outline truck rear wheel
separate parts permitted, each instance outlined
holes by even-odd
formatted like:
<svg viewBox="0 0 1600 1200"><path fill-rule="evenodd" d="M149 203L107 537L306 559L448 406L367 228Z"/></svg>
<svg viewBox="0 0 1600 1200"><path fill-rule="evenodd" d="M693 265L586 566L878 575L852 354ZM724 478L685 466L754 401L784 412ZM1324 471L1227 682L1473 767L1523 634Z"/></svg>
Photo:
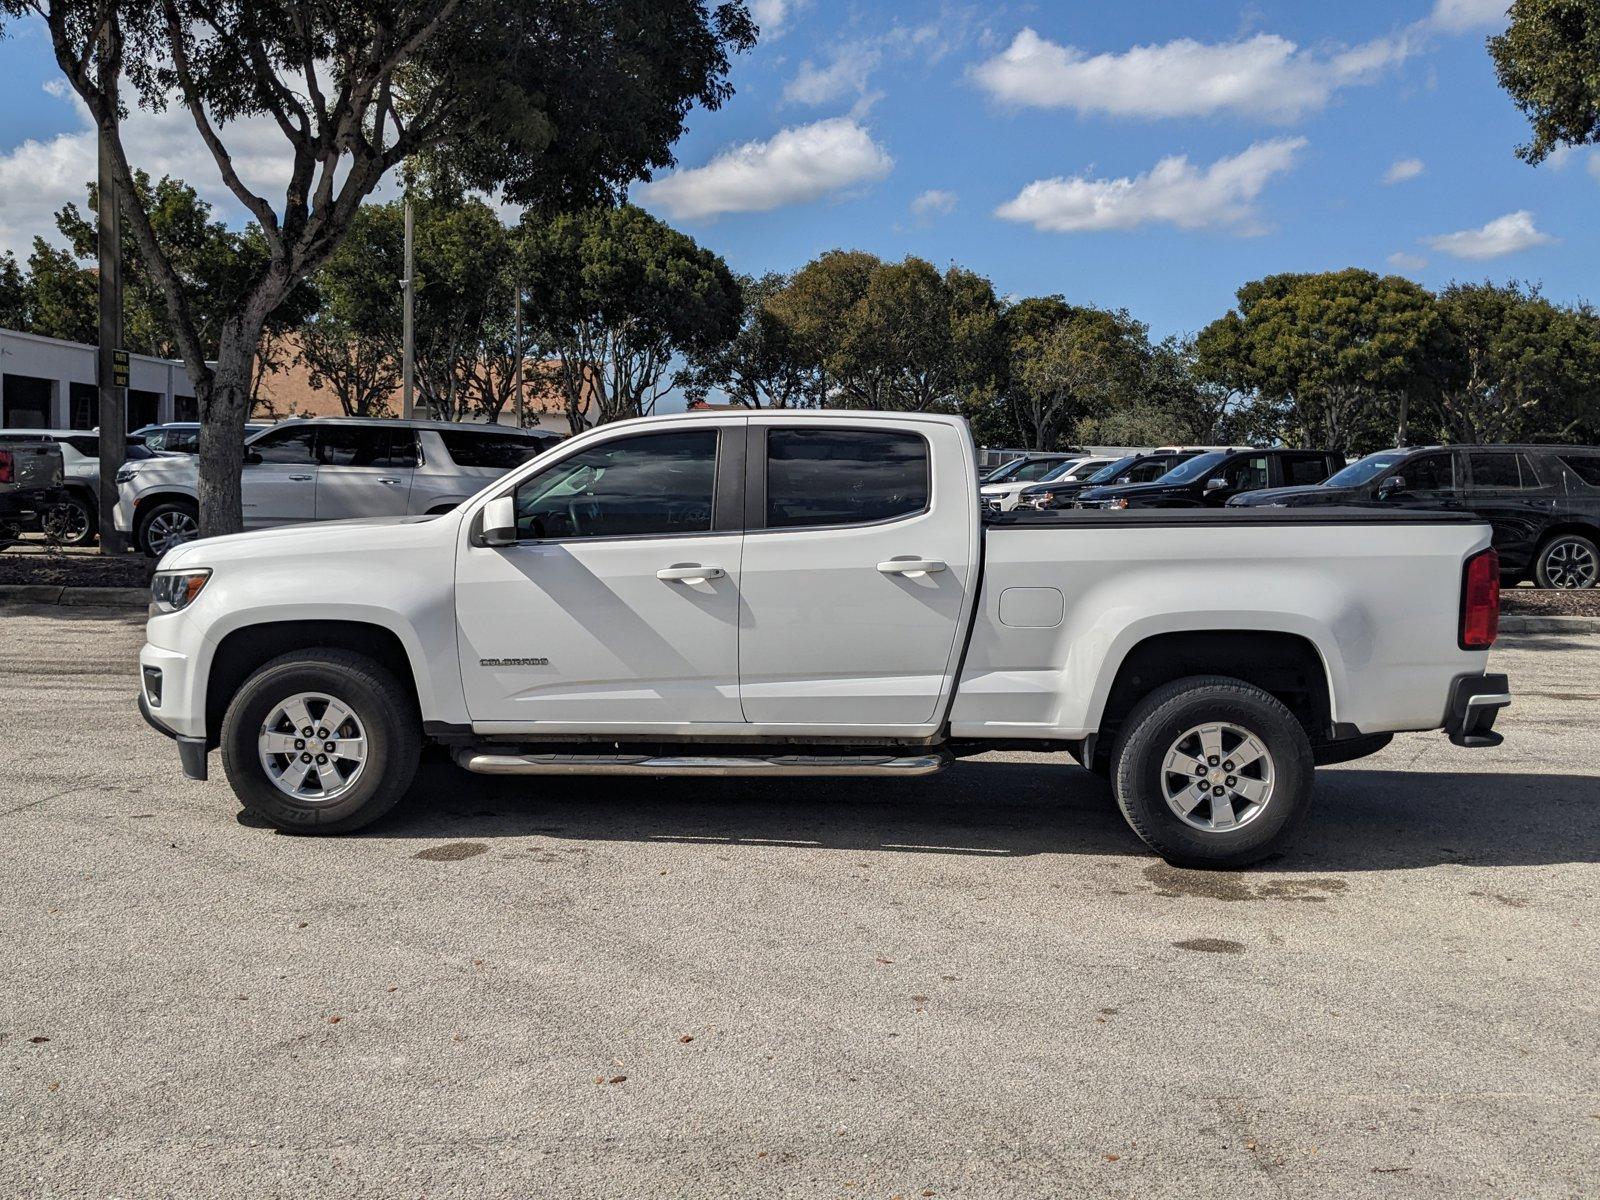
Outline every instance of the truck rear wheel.
<svg viewBox="0 0 1600 1200"><path fill-rule="evenodd" d="M1165 859L1176 866L1222 868L1246 866L1272 854L1285 844L1310 807L1314 768L1311 744L1301 724L1281 702L1258 687L1227 677L1197 676L1168 683L1141 700L1124 722L1112 754L1112 781L1118 804L1136 835Z"/></svg>
<svg viewBox="0 0 1600 1200"><path fill-rule="evenodd" d="M282 830L309 833L342 833L362 827L387 814L407 791L415 774L421 746L419 721L407 689L387 669L363 655L337 650L298 651L272 660L250 676L229 705L220 735L224 773L244 807Z"/></svg>

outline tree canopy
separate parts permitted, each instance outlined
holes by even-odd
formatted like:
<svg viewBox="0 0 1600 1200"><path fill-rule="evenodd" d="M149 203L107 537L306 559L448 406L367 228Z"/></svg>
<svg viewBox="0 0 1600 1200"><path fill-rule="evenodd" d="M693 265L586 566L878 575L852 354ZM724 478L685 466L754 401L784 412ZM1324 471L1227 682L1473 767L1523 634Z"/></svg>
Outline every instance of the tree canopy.
<svg viewBox="0 0 1600 1200"><path fill-rule="evenodd" d="M1516 152L1529 163L1539 163L1559 146L1573 146L1600 141L1600 0L1514 0L1509 9L1510 22L1506 32L1488 39L1499 82L1530 122L1533 138Z"/></svg>

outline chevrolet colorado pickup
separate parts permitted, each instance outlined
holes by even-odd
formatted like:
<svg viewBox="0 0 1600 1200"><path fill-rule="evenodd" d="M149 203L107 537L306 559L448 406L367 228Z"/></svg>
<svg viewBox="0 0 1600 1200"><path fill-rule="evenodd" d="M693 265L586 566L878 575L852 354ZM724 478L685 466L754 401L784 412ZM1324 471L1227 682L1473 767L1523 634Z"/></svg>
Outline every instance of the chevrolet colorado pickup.
<svg viewBox="0 0 1600 1200"><path fill-rule="evenodd" d="M1360 510L1061 512L983 516L966 423L941 415L826 412L691 414L608 424L549 449L445 514L341 522L194 541L167 552L154 579L139 703L151 725L176 740L185 774L204 780L213 747L241 803L281 829L332 834L367 825L408 791L423 743L443 744L466 771L499 774L922 776L957 758L1003 747L1066 752L1109 778L1133 831L1172 863L1243 865L1279 848L1308 811L1315 765L1371 754L1397 731L1445 729L1459 746L1497 744L1492 724L1510 698L1504 676L1484 673L1498 618L1498 572L1487 525L1457 514Z"/></svg>
<svg viewBox="0 0 1600 1200"><path fill-rule="evenodd" d="M64 461L61 448L48 438L19 435L0 446L0 550L17 540L23 528L35 526L48 517L67 497L63 489Z"/></svg>

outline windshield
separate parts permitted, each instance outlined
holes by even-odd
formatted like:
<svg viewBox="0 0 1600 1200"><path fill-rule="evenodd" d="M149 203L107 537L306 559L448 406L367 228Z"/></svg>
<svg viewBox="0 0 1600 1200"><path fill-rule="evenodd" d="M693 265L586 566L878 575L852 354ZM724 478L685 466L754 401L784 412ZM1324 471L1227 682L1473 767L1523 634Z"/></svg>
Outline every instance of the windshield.
<svg viewBox="0 0 1600 1200"><path fill-rule="evenodd" d="M1057 472L1070 465L1073 460L1045 459L1027 459L1019 461L1014 470L1003 479L990 479L985 482L998 482L1013 483L1032 482L1054 477Z"/></svg>
<svg viewBox="0 0 1600 1200"><path fill-rule="evenodd" d="M1040 477L1041 482L1047 482L1070 478L1082 463L1082 460L1074 460L1070 459L1052 464L1052 469Z"/></svg>
<svg viewBox="0 0 1600 1200"><path fill-rule="evenodd" d="M1203 477L1210 471L1224 463L1230 455L1224 452L1211 452L1192 458L1162 475L1157 480L1162 483L1180 483Z"/></svg>
<svg viewBox="0 0 1600 1200"><path fill-rule="evenodd" d="M999 466L980 479L980 484L985 485L999 483L1004 481L1029 460L1023 459L1014 459Z"/></svg>
<svg viewBox="0 0 1600 1200"><path fill-rule="evenodd" d="M1347 466L1327 479L1321 486L1334 487L1353 487L1363 485L1391 472L1409 457L1408 452L1390 451L1371 454Z"/></svg>
<svg viewBox="0 0 1600 1200"><path fill-rule="evenodd" d="M1092 484L1100 484L1110 482L1140 460L1142 456L1134 455L1117 460L1104 467L1091 476L1086 482Z"/></svg>

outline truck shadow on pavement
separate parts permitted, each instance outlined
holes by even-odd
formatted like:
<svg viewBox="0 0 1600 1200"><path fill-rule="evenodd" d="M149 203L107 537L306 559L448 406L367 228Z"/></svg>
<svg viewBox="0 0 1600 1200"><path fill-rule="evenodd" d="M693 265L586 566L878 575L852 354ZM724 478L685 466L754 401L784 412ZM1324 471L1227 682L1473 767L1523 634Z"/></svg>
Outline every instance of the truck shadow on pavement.
<svg viewBox="0 0 1600 1200"><path fill-rule="evenodd" d="M1129 831L1104 781L1075 766L1054 763L962 762L933 777L916 780L674 779L553 777L495 778L470 775L430 757L411 792L394 813L358 836L437 840L540 836L567 840L684 843L1000 857L1071 854L1148 857L1150 852ZM1600 777L1499 773L1427 773L1343 768L1319 772L1315 805L1291 849L1265 866L1274 871L1352 871L1408 869L1440 864L1543 865L1600 861Z"/></svg>

